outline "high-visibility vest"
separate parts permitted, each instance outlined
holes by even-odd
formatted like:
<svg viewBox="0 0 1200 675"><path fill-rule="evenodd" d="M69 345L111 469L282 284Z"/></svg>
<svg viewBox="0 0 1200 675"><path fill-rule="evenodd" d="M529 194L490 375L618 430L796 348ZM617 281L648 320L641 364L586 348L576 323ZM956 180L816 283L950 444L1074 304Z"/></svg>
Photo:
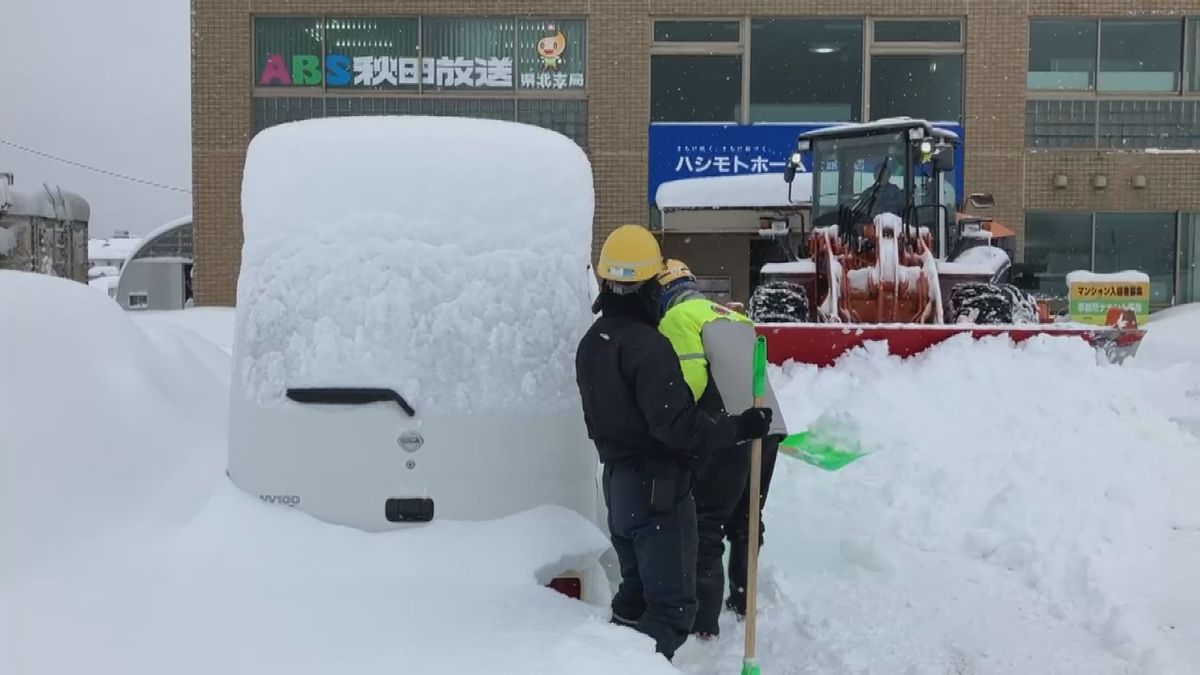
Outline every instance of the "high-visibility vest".
<svg viewBox="0 0 1200 675"><path fill-rule="evenodd" d="M750 319L723 306L701 297L695 297L678 302L665 313L659 324L659 330L670 342L680 360L682 372L695 400L699 400L708 385L708 372L709 364L705 352L702 334L704 327L711 322L724 320L753 325Z"/></svg>

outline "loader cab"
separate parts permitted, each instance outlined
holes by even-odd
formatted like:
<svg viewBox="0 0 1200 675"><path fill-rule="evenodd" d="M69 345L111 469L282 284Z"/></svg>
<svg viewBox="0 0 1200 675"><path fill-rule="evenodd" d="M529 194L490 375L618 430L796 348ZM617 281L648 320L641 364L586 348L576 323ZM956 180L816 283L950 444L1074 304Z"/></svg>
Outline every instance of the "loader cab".
<svg viewBox="0 0 1200 675"><path fill-rule="evenodd" d="M837 226L839 238L848 241L861 234L863 226L881 213L893 213L901 218L914 236L923 228L932 235L936 257L943 258L948 254L949 234L956 212L952 175L955 168L954 155L960 139L951 132L936 128L924 121L903 118L870 123L838 126L801 134L785 172L785 181L793 180L806 155L810 155L812 164L812 221L815 228Z"/></svg>

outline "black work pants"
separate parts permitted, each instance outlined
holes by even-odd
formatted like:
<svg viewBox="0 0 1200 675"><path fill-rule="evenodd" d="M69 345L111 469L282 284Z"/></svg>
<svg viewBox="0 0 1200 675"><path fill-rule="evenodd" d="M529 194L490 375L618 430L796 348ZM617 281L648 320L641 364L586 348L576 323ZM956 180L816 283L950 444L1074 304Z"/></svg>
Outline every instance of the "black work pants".
<svg viewBox="0 0 1200 675"><path fill-rule="evenodd" d="M631 626L655 640L657 650L670 659L690 634L696 612L696 587L697 523L691 471L681 464L675 472L671 503L665 510L658 511L651 506L651 472L639 461L604 466L603 489L609 515L608 522L613 545L619 560L621 583L612 603L613 621Z"/></svg>
<svg viewBox="0 0 1200 675"><path fill-rule="evenodd" d="M723 563L726 530L746 490L750 467L750 452L749 443L713 452L698 473L695 491L699 541L696 583L698 607L692 632L716 636L719 632L719 617L724 599L724 584L725 572Z"/></svg>
<svg viewBox="0 0 1200 675"><path fill-rule="evenodd" d="M745 613L748 566L749 522L749 508L750 494L747 468L744 488L731 517L725 524L725 535L730 543L729 579L730 585L729 605L740 614ZM778 453L779 444L783 437L779 436L772 436L763 440L762 451L760 508L764 508ZM764 540L765 524L761 518L758 535L760 547Z"/></svg>

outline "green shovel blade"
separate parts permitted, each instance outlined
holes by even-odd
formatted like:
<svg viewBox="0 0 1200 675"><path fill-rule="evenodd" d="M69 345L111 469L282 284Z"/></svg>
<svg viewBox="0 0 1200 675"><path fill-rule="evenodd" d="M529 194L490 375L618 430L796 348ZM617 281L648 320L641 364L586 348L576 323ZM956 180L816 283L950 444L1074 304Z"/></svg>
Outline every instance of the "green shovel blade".
<svg viewBox="0 0 1200 675"><path fill-rule="evenodd" d="M761 667L756 663L748 661L744 661L742 666L741 675L761 675Z"/></svg>
<svg viewBox="0 0 1200 675"><path fill-rule="evenodd" d="M867 454L856 448L850 448L810 431L806 431L787 436L780 444L779 452L827 471L836 471Z"/></svg>

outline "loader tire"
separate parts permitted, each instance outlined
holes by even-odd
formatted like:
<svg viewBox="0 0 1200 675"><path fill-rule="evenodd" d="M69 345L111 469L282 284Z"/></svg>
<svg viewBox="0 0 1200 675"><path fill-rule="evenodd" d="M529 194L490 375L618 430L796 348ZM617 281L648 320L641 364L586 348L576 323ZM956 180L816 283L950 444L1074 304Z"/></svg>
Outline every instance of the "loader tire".
<svg viewBox="0 0 1200 675"><path fill-rule="evenodd" d="M956 285L951 291L950 298L954 321L958 323L968 323L984 325L1009 324L1029 324L1039 322L1036 301L1032 295L1010 284L997 285L985 283L971 282Z"/></svg>
<svg viewBox="0 0 1200 675"><path fill-rule="evenodd" d="M806 289L799 284L783 281L771 281L763 284L756 288L749 302L749 316L755 323L799 323L808 321L809 305Z"/></svg>

